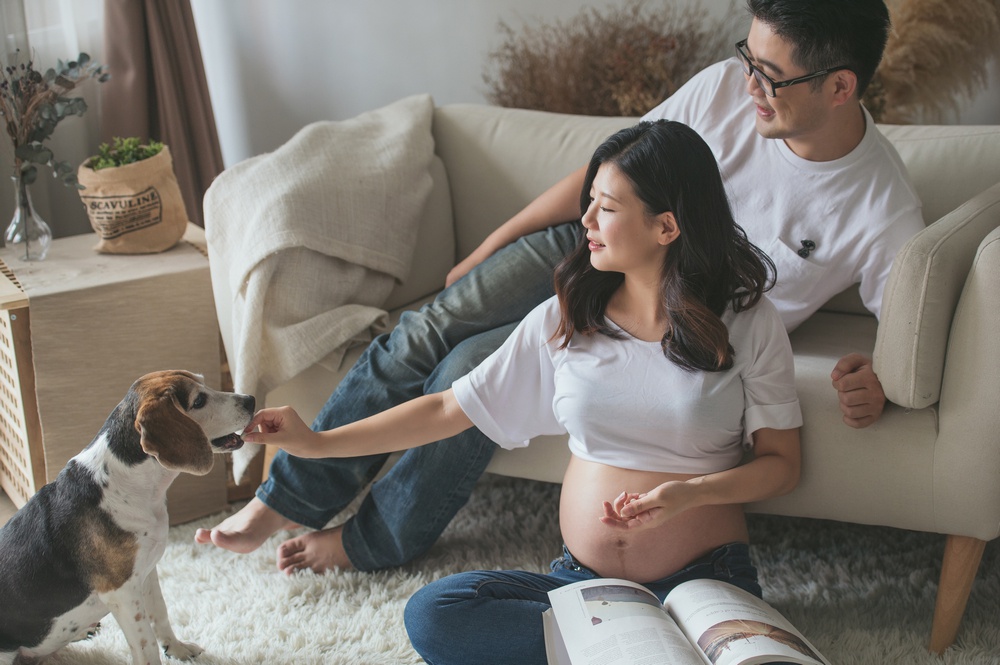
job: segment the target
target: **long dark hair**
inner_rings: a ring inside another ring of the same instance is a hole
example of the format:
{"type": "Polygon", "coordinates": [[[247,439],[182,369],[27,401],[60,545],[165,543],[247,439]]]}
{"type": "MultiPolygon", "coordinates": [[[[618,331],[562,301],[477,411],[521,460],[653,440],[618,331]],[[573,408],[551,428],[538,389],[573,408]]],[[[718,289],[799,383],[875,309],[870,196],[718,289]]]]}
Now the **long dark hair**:
{"type": "MultiPolygon", "coordinates": [[[[716,160],[707,144],[696,132],[680,122],[664,121],[643,122],[612,135],[595,152],[588,167],[580,201],[582,215],[590,205],[590,191],[600,165],[612,164],[629,180],[650,216],[672,211],[681,232],[669,246],[662,266],[660,288],[663,309],[669,324],[661,343],[666,357],[687,370],[721,371],[733,366],[733,351],[726,326],[719,317],[730,304],[736,312],[753,307],[773,284],[774,265],[770,258],[748,240],[745,233],[733,218],[716,160]]],[[[553,338],[563,337],[562,346],[567,346],[575,332],[621,337],[604,319],[609,298],[624,281],[623,273],[598,271],[591,265],[587,239],[583,236],[577,248],[555,268],[555,287],[561,307],[561,322],[553,338]]]]}

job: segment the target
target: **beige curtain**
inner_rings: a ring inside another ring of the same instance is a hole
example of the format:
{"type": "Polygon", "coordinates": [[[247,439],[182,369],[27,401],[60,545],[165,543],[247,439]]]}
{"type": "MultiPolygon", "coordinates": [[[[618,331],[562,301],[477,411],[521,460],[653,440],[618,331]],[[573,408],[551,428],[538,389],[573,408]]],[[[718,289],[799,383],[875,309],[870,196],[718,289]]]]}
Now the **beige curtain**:
{"type": "Polygon", "coordinates": [[[113,136],[137,136],[161,141],[169,145],[174,161],[174,167],[190,220],[203,227],[202,204],[204,192],[224,167],[192,12],[189,0],[105,0],[105,60],[112,78],[101,86],[102,102],[101,138],[109,143],[113,136]]]}

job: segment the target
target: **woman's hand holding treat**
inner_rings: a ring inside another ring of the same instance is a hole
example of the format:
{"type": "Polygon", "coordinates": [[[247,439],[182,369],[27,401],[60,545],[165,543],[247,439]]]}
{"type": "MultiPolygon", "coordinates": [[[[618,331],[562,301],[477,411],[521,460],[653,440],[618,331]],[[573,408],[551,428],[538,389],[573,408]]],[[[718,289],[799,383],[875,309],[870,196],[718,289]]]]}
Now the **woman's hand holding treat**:
{"type": "Polygon", "coordinates": [[[260,409],[244,430],[243,438],[245,442],[276,446],[297,457],[316,458],[325,456],[321,450],[319,433],[312,431],[292,407],[285,406],[281,407],[260,409]]]}

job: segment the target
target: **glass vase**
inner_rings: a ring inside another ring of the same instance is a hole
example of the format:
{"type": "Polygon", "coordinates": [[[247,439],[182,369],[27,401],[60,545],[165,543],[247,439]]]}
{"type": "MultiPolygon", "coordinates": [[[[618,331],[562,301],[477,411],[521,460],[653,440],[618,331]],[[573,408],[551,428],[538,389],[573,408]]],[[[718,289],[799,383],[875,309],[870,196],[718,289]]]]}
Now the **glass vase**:
{"type": "Polygon", "coordinates": [[[28,185],[20,175],[15,175],[13,179],[15,192],[15,210],[11,221],[4,235],[7,254],[26,261],[39,261],[44,260],[49,250],[52,239],[51,229],[38,215],[33,206],[28,185]]]}

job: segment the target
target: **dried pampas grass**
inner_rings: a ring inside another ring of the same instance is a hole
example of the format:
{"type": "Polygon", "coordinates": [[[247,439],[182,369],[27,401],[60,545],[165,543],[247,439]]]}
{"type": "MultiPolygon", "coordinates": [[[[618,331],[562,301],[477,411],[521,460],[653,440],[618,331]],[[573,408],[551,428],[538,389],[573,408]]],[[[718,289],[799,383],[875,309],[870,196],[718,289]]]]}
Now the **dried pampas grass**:
{"type": "MultiPolygon", "coordinates": [[[[601,116],[638,116],[653,108],[701,69],[730,55],[736,24],[746,14],[731,7],[726,19],[710,20],[702,7],[695,2],[679,7],[673,0],[626,0],[622,6],[602,9],[589,8],[567,21],[523,25],[518,31],[502,20],[498,27],[505,41],[489,55],[484,79],[489,102],[502,106],[601,116]]],[[[990,61],[1000,56],[1000,0],[887,0],[893,25],[882,61],[862,101],[879,123],[943,122],[947,114],[958,111],[963,99],[972,97],[988,83],[990,61]]]]}
{"type": "Polygon", "coordinates": [[[882,62],[863,100],[878,122],[901,124],[916,122],[941,122],[947,113],[957,111],[962,97],[971,97],[987,83],[989,62],[1000,54],[1000,0],[887,0],[893,25],[882,62]]]}
{"type": "Polygon", "coordinates": [[[522,26],[520,33],[503,21],[498,25],[505,42],[489,55],[488,70],[484,77],[488,101],[501,106],[600,116],[633,116],[643,114],[658,104],[696,73],[729,54],[732,17],[739,12],[727,12],[728,19],[710,21],[703,9],[693,4],[679,8],[676,2],[665,0],[655,3],[644,0],[627,0],[623,6],[601,9],[588,8],[568,21],[522,26]]]}

